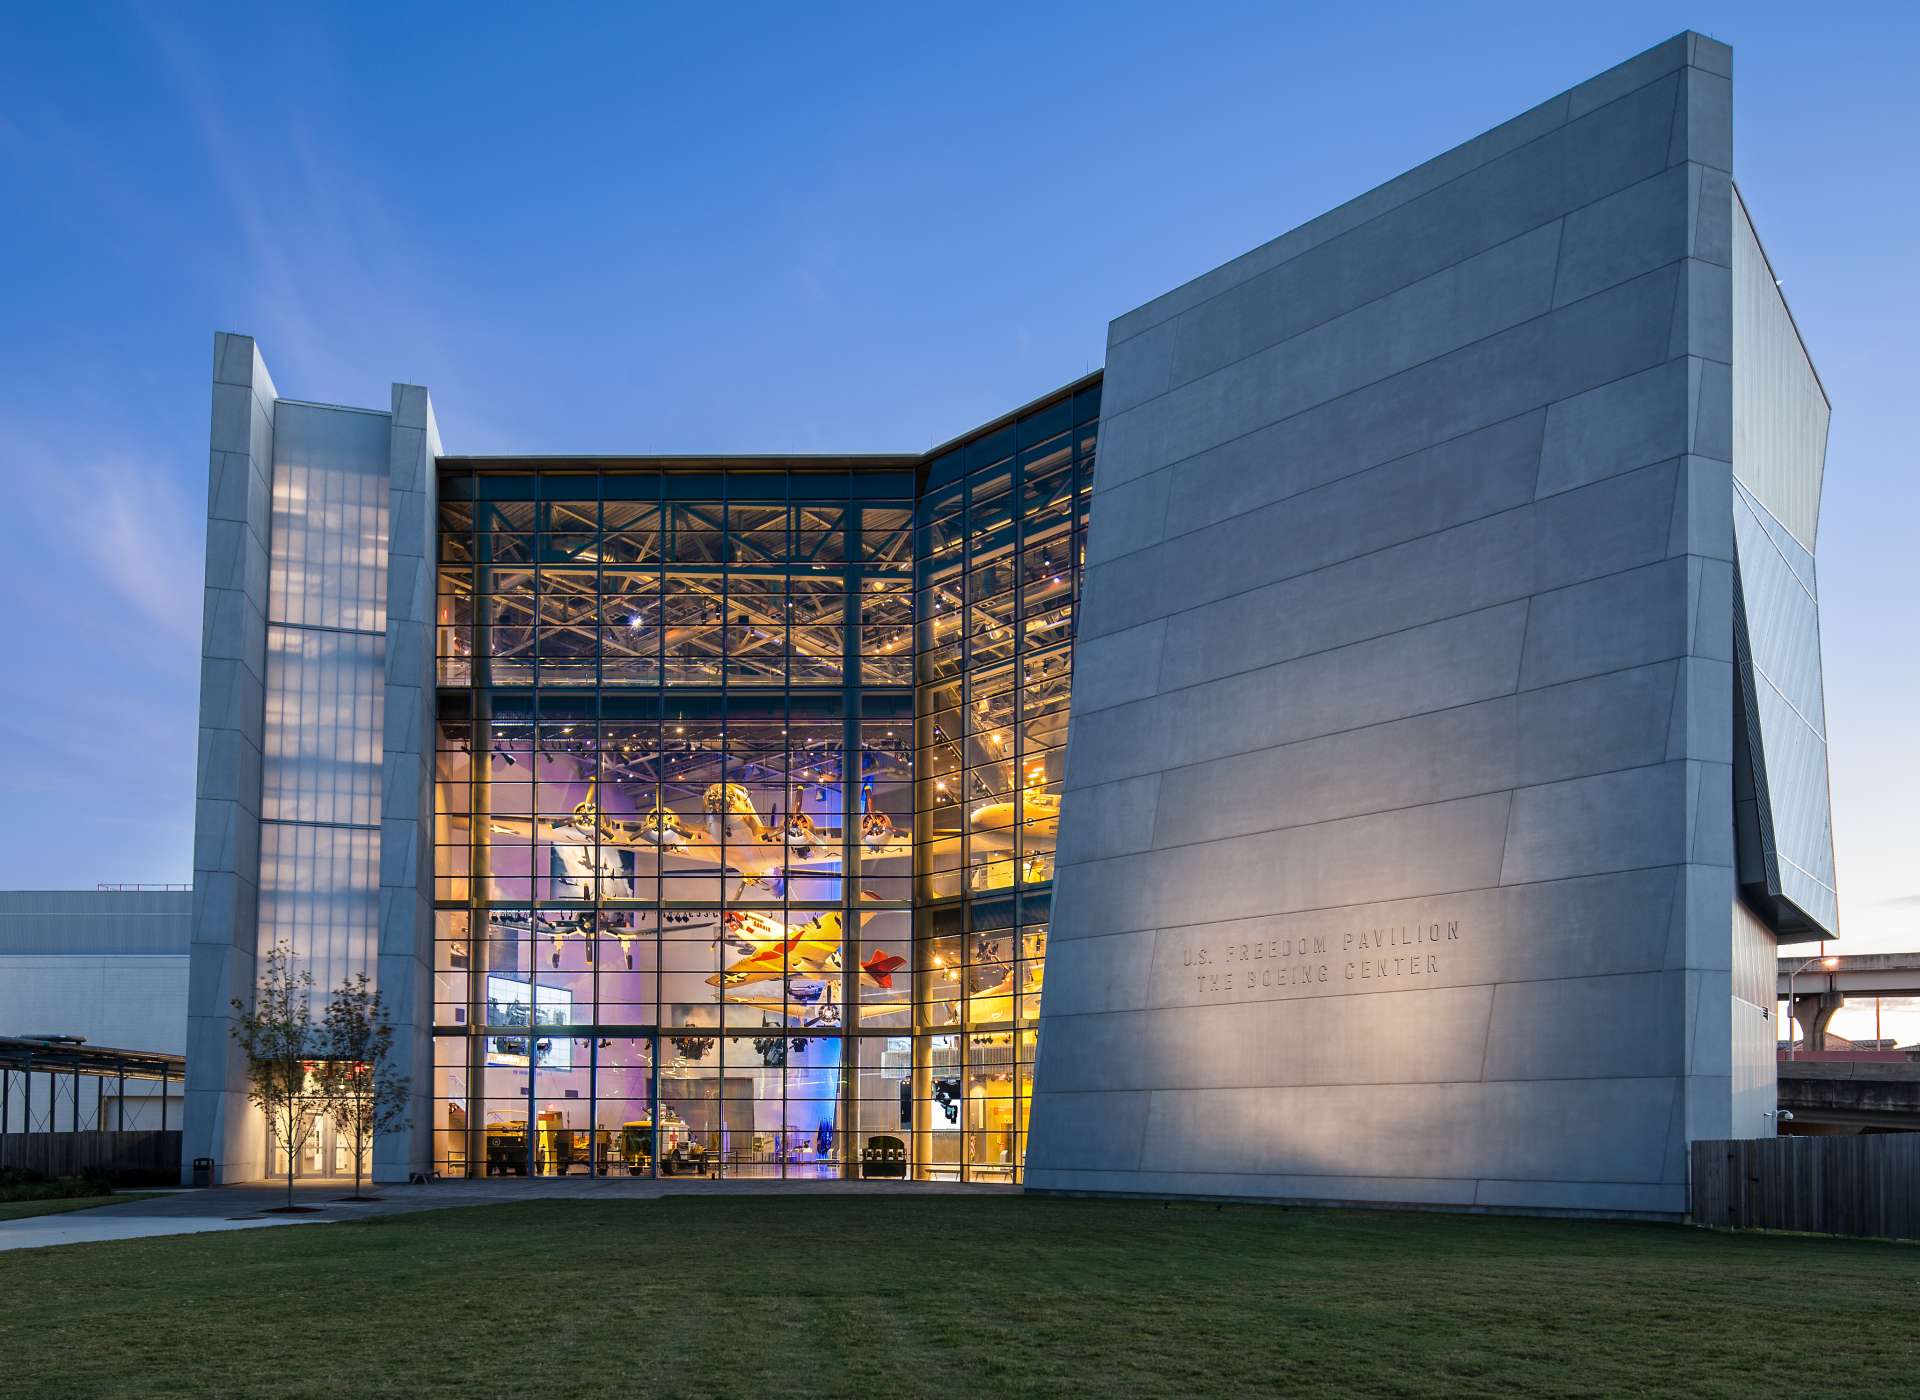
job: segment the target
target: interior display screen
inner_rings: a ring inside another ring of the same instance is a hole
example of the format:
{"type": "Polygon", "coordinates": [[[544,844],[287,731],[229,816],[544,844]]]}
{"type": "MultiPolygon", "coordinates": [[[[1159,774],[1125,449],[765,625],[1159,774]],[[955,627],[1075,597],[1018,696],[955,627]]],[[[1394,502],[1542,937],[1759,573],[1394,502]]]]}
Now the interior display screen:
{"type": "MultiPolygon", "coordinates": [[[[567,1026],[571,1024],[573,995],[567,988],[541,986],[537,988],[525,981],[491,974],[487,979],[487,1022],[493,1026],[527,1027],[530,1032],[546,1026],[567,1026]]],[[[507,1067],[525,1067],[529,1061],[526,1038],[497,1036],[488,1040],[486,1064],[507,1067]]],[[[570,1069],[573,1045],[571,1037],[562,1035],[539,1040],[536,1056],[543,1068],[570,1069]]]]}

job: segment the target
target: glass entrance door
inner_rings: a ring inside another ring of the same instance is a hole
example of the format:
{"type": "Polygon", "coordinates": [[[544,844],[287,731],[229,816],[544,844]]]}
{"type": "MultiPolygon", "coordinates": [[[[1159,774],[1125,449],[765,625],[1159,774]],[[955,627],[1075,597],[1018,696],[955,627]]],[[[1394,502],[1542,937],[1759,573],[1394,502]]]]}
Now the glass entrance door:
{"type": "MultiPolygon", "coordinates": [[[[306,1140],[294,1155],[294,1177],[298,1181],[351,1180],[355,1172],[350,1141],[323,1116],[313,1127],[306,1140]]],[[[269,1133],[266,1176],[270,1179],[283,1179],[286,1169],[286,1155],[275,1134],[269,1133]]]]}

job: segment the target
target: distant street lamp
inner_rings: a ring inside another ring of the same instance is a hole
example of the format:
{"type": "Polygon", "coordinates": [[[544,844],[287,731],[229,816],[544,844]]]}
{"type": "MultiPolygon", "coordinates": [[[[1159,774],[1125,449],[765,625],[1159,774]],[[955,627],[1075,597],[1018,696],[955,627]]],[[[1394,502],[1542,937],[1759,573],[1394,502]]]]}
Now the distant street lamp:
{"type": "Polygon", "coordinates": [[[1797,1041],[1794,1029],[1795,1017],[1794,1000],[1794,980],[1797,975],[1816,963],[1821,963],[1829,972],[1838,966],[1838,958],[1833,956],[1817,957],[1807,959],[1788,971],[1787,1021],[1789,1033],[1788,1060],[1794,1062],[1797,1041]]]}

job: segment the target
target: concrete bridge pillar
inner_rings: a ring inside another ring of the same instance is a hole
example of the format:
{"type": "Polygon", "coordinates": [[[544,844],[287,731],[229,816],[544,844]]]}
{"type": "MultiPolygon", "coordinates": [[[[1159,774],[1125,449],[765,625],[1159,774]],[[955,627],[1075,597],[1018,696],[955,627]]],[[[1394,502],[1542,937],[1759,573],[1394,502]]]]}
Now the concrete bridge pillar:
{"type": "Polygon", "coordinates": [[[1795,995],[1791,1009],[1792,1019],[1804,1031],[1801,1040],[1802,1049],[1812,1051],[1824,1050],[1828,1027],[1834,1014],[1845,1004],[1845,994],[1836,990],[1821,990],[1795,995]]]}

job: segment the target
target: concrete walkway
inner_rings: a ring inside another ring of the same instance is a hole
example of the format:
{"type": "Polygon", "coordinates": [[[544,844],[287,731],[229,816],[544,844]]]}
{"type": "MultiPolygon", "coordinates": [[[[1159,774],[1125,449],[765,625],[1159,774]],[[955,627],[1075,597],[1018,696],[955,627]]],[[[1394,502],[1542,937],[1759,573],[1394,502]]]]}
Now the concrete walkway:
{"type": "Polygon", "coordinates": [[[410,1212],[535,1200],[648,1200],[691,1195],[790,1195],[997,1194],[1019,1189],[1007,1186],[940,1182],[736,1179],[732,1180],[567,1177],[452,1180],[412,1186],[394,1185],[366,1188],[376,1201],[346,1202],[352,1183],[322,1183],[295,1187],[295,1203],[315,1212],[290,1215],[264,1213],[285,1203],[285,1187],[256,1185],[175,1191],[139,1201],[0,1223],[0,1252],[35,1247],[300,1224],[320,1224],[410,1212]]]}

